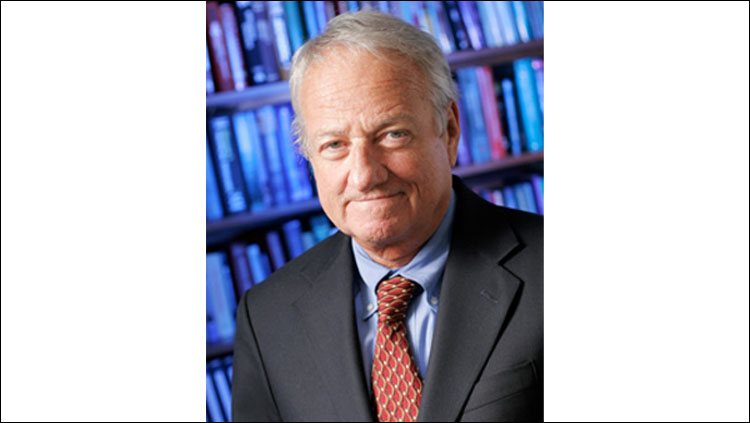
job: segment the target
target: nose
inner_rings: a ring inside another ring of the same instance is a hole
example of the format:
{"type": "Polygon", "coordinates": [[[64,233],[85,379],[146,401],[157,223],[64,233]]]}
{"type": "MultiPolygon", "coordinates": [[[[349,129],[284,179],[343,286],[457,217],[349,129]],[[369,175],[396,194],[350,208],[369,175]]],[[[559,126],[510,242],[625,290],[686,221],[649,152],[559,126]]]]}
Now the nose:
{"type": "Polygon", "coordinates": [[[373,146],[365,145],[358,145],[351,151],[351,166],[349,174],[349,185],[361,192],[366,192],[371,190],[386,181],[388,176],[388,172],[382,161],[381,157],[373,146]]]}

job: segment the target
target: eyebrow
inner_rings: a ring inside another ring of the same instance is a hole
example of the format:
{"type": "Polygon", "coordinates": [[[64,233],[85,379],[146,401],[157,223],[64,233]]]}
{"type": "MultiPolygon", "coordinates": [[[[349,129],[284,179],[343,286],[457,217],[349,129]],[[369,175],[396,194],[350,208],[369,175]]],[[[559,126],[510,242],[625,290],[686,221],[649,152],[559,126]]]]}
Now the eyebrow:
{"type": "MultiPolygon", "coordinates": [[[[384,128],[401,121],[407,121],[412,122],[414,119],[412,115],[408,113],[401,113],[387,118],[376,125],[374,130],[369,131],[368,135],[379,132],[384,128]]],[[[316,134],[312,139],[318,140],[318,139],[331,136],[336,137],[346,137],[347,131],[343,129],[323,129],[316,134]]]]}

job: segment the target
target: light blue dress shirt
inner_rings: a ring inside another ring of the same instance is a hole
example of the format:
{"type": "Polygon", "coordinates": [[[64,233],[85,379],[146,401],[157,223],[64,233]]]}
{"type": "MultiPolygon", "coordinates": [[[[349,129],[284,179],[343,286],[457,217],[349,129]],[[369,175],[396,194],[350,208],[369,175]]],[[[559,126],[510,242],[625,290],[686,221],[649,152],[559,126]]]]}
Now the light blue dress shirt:
{"type": "Polygon", "coordinates": [[[368,388],[371,393],[371,374],[377,328],[377,301],[376,288],[380,281],[399,275],[416,282],[422,288],[412,300],[407,311],[406,321],[407,335],[412,356],[416,359],[420,375],[424,378],[429,358],[440,294],[443,273],[449,252],[455,208],[455,194],[451,192],[451,200],[447,211],[437,230],[415,257],[403,267],[393,270],[374,262],[360,245],[352,239],[352,246],[359,276],[355,281],[354,296],[355,313],[362,356],[368,388]]]}

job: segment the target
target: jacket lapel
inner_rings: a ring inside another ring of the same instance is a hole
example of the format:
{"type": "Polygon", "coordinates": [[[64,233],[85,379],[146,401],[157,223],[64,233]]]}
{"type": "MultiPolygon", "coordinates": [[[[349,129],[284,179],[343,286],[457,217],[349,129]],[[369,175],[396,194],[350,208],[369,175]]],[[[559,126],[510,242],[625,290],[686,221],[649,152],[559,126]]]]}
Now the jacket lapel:
{"type": "Polygon", "coordinates": [[[308,290],[294,302],[294,306],[300,314],[299,322],[305,326],[314,359],[333,406],[341,421],[374,421],[361,362],[359,339],[355,321],[353,299],[353,273],[354,265],[348,237],[340,233],[332,236],[340,237],[339,245],[332,252],[333,258],[326,267],[310,285],[308,290]]]}
{"type": "Polygon", "coordinates": [[[444,273],[431,355],[425,377],[419,416],[419,421],[455,421],[467,399],[509,316],[509,311],[522,282],[498,263],[520,245],[506,222],[491,219],[493,213],[460,183],[455,184],[458,200],[450,252],[444,273]]]}

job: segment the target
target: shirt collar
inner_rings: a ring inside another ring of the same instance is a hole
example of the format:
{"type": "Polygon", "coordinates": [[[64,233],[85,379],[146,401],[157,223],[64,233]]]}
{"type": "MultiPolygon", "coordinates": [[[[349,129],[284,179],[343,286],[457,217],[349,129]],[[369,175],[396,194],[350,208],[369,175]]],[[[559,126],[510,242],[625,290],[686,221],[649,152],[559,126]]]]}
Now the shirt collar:
{"type": "MultiPolygon", "coordinates": [[[[362,304],[377,304],[376,288],[378,283],[388,277],[400,275],[417,283],[427,295],[425,301],[433,297],[438,297],[440,281],[449,251],[451,238],[453,218],[455,213],[455,195],[452,190],[449,206],[438,228],[428,241],[411,261],[403,267],[396,269],[391,269],[381,265],[372,260],[364,249],[352,238],[351,242],[355,260],[362,283],[357,283],[355,288],[362,296],[362,304]]],[[[360,315],[361,319],[366,319],[377,311],[377,307],[373,307],[369,310],[363,306],[360,315]]],[[[436,303],[429,306],[436,307],[436,303]]]]}

